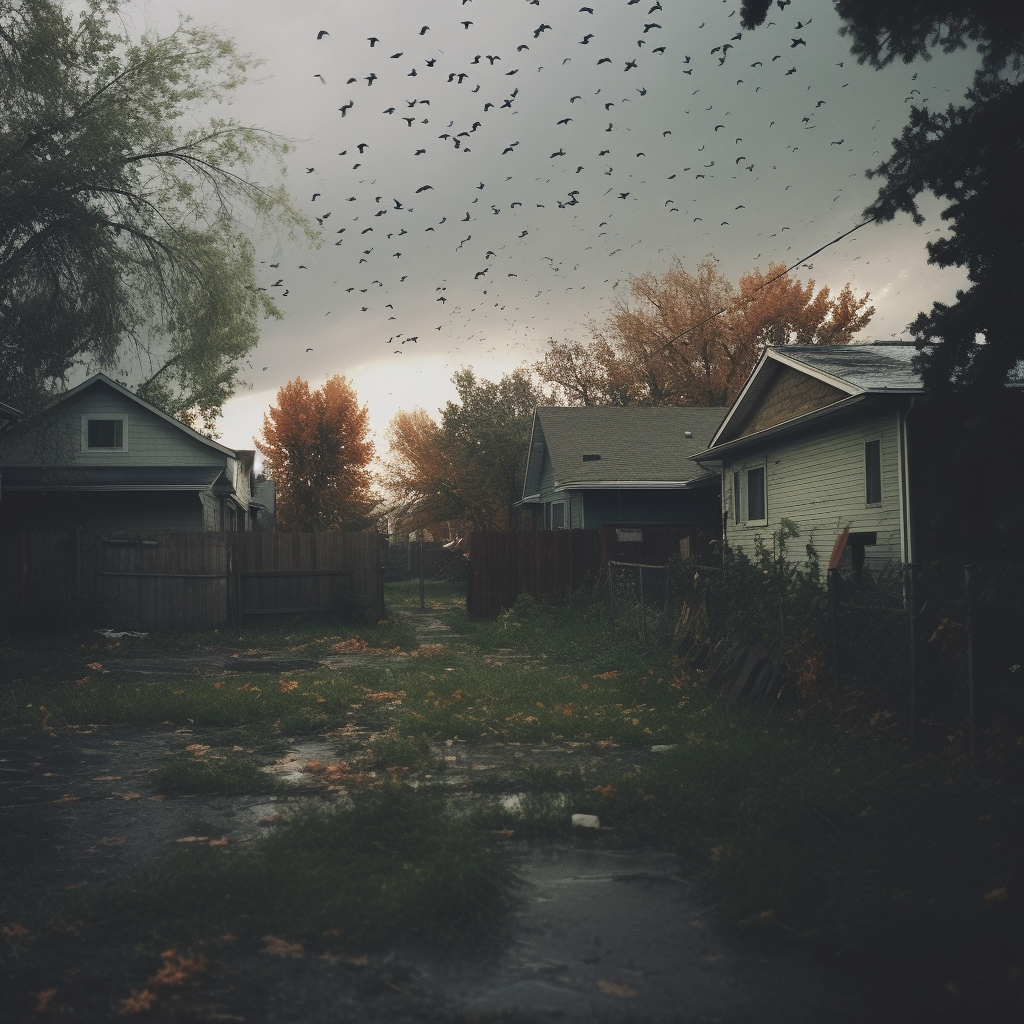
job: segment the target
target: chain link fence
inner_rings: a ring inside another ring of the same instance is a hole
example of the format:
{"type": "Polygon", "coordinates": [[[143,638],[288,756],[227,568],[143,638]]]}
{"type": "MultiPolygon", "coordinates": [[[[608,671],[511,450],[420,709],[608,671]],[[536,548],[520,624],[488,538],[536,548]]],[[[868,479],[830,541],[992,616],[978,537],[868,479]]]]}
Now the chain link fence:
{"type": "Polygon", "coordinates": [[[666,566],[609,562],[605,592],[613,628],[651,644],[668,643],[694,676],[729,692],[746,654],[758,643],[778,653],[778,692],[793,699],[826,703],[847,720],[900,735],[922,750],[1024,765],[1024,576],[1013,566],[938,564],[911,567],[895,563],[873,571],[846,566],[820,574],[814,563],[799,568],[780,559],[754,561],[738,559],[721,568],[678,559],[666,566]]]}

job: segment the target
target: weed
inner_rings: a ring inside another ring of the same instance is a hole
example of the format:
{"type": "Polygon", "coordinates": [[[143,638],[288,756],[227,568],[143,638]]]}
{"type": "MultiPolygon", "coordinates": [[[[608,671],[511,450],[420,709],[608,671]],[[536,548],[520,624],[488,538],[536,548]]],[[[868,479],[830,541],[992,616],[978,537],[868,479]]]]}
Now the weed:
{"type": "Polygon", "coordinates": [[[257,794],[278,792],[284,788],[280,781],[254,763],[252,759],[230,751],[220,752],[197,744],[205,749],[178,754],[154,774],[153,781],[156,791],[162,793],[180,793],[257,794]]]}
{"type": "Polygon", "coordinates": [[[252,941],[269,933],[295,941],[323,942],[324,933],[344,936],[344,944],[364,949],[393,941],[459,942],[496,935],[511,907],[515,876],[510,863],[489,840],[465,821],[450,816],[440,801],[395,785],[357,795],[352,810],[328,808],[301,812],[251,848],[197,846],[180,850],[161,864],[100,897],[95,913],[120,935],[156,927],[165,941],[192,941],[226,932],[252,941]]]}
{"type": "Polygon", "coordinates": [[[399,768],[415,772],[436,770],[438,762],[425,736],[404,736],[395,729],[390,729],[373,737],[369,745],[374,767],[380,770],[399,768]]]}

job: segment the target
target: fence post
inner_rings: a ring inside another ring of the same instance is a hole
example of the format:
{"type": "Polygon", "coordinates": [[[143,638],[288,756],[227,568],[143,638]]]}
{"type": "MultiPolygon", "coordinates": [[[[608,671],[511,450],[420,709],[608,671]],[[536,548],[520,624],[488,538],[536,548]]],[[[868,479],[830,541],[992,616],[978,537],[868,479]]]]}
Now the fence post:
{"type": "Polygon", "coordinates": [[[905,598],[908,611],[909,634],[908,639],[909,649],[908,710],[908,742],[912,747],[916,741],[916,728],[918,695],[917,632],[915,589],[915,573],[913,564],[906,564],[905,569],[905,598]]]}
{"type": "Polygon", "coordinates": [[[609,562],[606,569],[608,576],[609,606],[609,611],[610,623],[614,629],[615,624],[615,603],[613,579],[613,571],[609,562]]]}
{"type": "Polygon", "coordinates": [[[424,570],[424,547],[423,532],[421,529],[419,540],[419,608],[420,612],[425,612],[425,593],[424,570]]]}
{"type": "Polygon", "coordinates": [[[964,568],[964,586],[966,606],[967,665],[968,683],[968,718],[969,756],[974,759],[977,752],[977,712],[976,693],[974,623],[971,574],[972,566],[967,564],[964,568]]]}
{"type": "Polygon", "coordinates": [[[834,694],[838,700],[840,689],[840,672],[837,642],[837,608],[838,598],[836,581],[838,572],[837,568],[829,568],[826,579],[827,585],[828,637],[828,652],[833,683],[834,694]]]}
{"type": "Polygon", "coordinates": [[[646,606],[645,601],[643,575],[643,565],[639,565],[639,591],[641,614],[641,634],[642,642],[646,645],[647,633],[646,606]]]}

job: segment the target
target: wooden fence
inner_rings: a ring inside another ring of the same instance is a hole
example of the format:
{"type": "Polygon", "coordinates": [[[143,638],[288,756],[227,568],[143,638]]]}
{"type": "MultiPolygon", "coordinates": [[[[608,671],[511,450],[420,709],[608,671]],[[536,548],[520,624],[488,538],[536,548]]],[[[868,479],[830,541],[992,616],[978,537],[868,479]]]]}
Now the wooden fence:
{"type": "Polygon", "coordinates": [[[708,553],[711,537],[692,526],[646,526],[634,528],[603,527],[599,529],[507,532],[495,531],[475,531],[469,539],[470,575],[467,608],[470,615],[480,617],[492,616],[511,606],[520,594],[526,593],[539,600],[560,604],[589,578],[596,581],[603,577],[610,561],[665,565],[673,556],[702,557],[708,553]]]}
{"type": "Polygon", "coordinates": [[[287,534],[163,532],[107,533],[72,531],[64,533],[28,533],[0,535],[0,614],[53,623],[98,622],[112,627],[217,626],[241,621],[245,616],[349,609],[360,605],[379,618],[384,612],[382,569],[383,540],[377,534],[287,534]]]}

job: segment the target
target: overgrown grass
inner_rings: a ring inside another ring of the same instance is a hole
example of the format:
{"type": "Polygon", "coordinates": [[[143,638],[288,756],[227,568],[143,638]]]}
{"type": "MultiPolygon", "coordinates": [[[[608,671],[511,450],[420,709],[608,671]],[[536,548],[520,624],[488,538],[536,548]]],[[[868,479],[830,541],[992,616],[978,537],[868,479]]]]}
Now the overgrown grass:
{"type": "Polygon", "coordinates": [[[349,677],[340,673],[297,673],[292,676],[236,675],[217,679],[182,677],[142,682],[113,676],[92,677],[83,683],[15,684],[0,693],[0,733],[24,734],[72,728],[89,723],[154,727],[165,725],[226,729],[247,727],[247,741],[258,735],[318,732],[342,723],[351,704],[363,693],[349,677]]]}
{"type": "MultiPolygon", "coordinates": [[[[424,581],[424,605],[428,611],[464,610],[466,605],[467,584],[461,583],[454,583],[446,581],[424,581]]],[[[419,580],[390,582],[385,584],[385,596],[388,609],[419,610],[419,580]]]]}
{"type": "Polygon", "coordinates": [[[220,752],[204,749],[198,752],[184,752],[174,756],[153,775],[153,786],[158,793],[217,794],[232,795],[276,793],[286,788],[281,782],[254,762],[250,756],[230,751],[220,752]]]}
{"type": "Polygon", "coordinates": [[[336,935],[349,948],[366,949],[394,941],[473,942],[499,933],[511,904],[516,878],[512,865],[491,836],[482,834],[465,820],[451,816],[437,799],[395,785],[356,795],[352,809],[329,808],[302,812],[251,847],[217,848],[200,845],[177,852],[162,863],[100,896],[92,918],[123,937],[144,923],[159,932],[161,941],[190,942],[226,933],[255,941],[269,934],[324,946],[336,935]]]}

